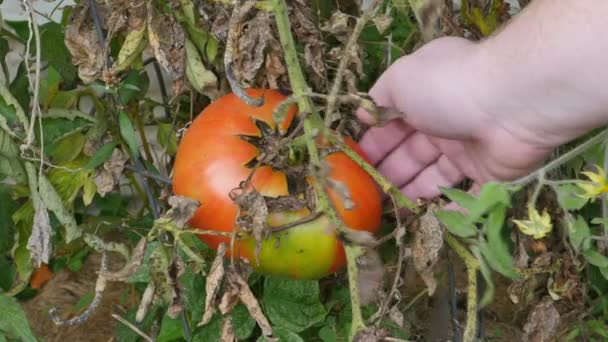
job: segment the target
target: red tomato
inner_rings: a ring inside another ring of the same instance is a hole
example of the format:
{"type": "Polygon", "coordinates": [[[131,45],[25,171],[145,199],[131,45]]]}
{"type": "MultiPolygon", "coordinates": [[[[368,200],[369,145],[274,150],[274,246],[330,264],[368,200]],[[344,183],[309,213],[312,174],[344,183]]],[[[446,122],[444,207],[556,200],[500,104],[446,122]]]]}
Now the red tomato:
{"type": "MultiPolygon", "coordinates": [[[[254,122],[261,121],[273,129],[277,129],[272,117],[273,110],[286,97],[275,90],[249,89],[248,94],[253,97],[264,95],[265,101],[262,107],[249,107],[233,94],[225,95],[209,105],[197,116],[179,144],[174,166],[173,189],[175,194],[198,200],[201,205],[189,223],[194,228],[224,232],[233,232],[238,207],[229,195],[252,173],[249,163],[261,153],[260,148],[244,137],[262,138],[263,132],[254,122]]],[[[344,250],[335,230],[324,215],[314,220],[272,233],[263,242],[258,264],[255,257],[255,241],[253,237],[246,237],[235,241],[235,257],[250,263],[257,272],[299,279],[318,279],[341,269],[345,264],[344,250]]],[[[352,229],[376,233],[379,228],[381,219],[381,199],[379,190],[372,178],[343,152],[336,152],[324,157],[330,168],[329,177],[344,184],[348,189],[355,207],[346,211],[335,191],[329,190],[330,197],[345,224],[352,229]]],[[[289,196],[286,173],[267,165],[258,167],[250,183],[259,193],[266,197],[289,196]]],[[[307,208],[271,213],[267,218],[267,225],[271,229],[302,219],[311,214],[307,208]]],[[[215,249],[224,241],[230,248],[230,238],[206,235],[199,236],[209,246],[215,249]]],[[[296,114],[297,107],[291,106],[285,120],[278,128],[280,135],[285,135],[296,114]]],[[[345,141],[363,157],[363,153],[352,139],[345,137],[345,141]]]]}

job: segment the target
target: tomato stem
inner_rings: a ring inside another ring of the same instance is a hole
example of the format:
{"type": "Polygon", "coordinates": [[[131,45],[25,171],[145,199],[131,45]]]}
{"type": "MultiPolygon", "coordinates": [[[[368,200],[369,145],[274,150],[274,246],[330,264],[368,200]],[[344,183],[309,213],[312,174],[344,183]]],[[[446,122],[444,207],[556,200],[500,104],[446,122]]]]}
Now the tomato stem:
{"type": "MultiPolygon", "coordinates": [[[[315,169],[319,169],[321,165],[317,146],[315,140],[315,132],[322,132],[325,124],[308,96],[303,96],[311,91],[305,80],[296,52],[295,42],[292,33],[285,0],[275,0],[272,7],[279,32],[279,37],[284,53],[291,86],[294,93],[298,100],[299,113],[304,112],[308,114],[304,119],[304,134],[311,164],[315,169]]],[[[352,311],[351,332],[350,340],[360,332],[366,328],[362,318],[359,293],[357,257],[360,253],[360,248],[350,245],[344,245],[347,260],[347,264],[352,311]]],[[[320,187],[318,193],[318,210],[323,211],[341,233],[345,230],[342,222],[337,213],[331,204],[324,180],[315,173],[315,178],[320,187]]]]}

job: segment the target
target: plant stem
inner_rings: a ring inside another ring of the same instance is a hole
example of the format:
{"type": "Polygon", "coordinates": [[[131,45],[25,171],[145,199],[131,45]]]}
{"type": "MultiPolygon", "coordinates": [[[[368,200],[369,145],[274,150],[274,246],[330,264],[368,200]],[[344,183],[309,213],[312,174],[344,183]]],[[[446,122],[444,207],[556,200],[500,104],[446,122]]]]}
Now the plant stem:
{"type": "Polygon", "coordinates": [[[537,170],[528,175],[511,182],[510,185],[517,186],[524,186],[535,180],[541,173],[546,173],[561,166],[576,157],[580,155],[585,151],[594,145],[603,141],[608,137],[608,129],[604,129],[599,133],[589,139],[566,153],[537,170]]]}
{"type": "Polygon", "coordinates": [[[475,333],[477,322],[477,272],[480,267],[479,261],[455,238],[447,232],[445,232],[445,240],[464,262],[467,269],[468,282],[467,289],[467,319],[464,332],[463,339],[464,342],[473,342],[475,339],[475,333]]]}
{"type": "MultiPolygon", "coordinates": [[[[285,0],[275,0],[271,3],[277,26],[291,85],[294,95],[298,97],[298,103],[299,111],[309,113],[306,117],[303,125],[306,139],[306,144],[312,165],[316,168],[321,166],[318,150],[315,140],[315,130],[323,128],[323,122],[309,98],[303,95],[310,92],[297,56],[295,44],[292,33],[285,0]]],[[[350,245],[344,246],[346,256],[352,309],[352,316],[350,340],[360,331],[366,328],[362,316],[360,308],[360,299],[358,283],[358,273],[357,258],[361,253],[361,248],[350,245]]],[[[332,206],[321,177],[314,177],[321,182],[318,194],[318,202],[320,209],[324,211],[330,220],[340,232],[344,230],[343,224],[332,206]]]]}

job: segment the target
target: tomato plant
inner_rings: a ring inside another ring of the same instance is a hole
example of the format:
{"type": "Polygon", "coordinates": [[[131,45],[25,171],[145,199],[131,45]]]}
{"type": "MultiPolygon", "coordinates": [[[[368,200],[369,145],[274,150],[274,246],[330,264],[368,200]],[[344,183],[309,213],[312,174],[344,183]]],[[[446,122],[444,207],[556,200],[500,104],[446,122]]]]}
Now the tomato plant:
{"type": "MultiPolygon", "coordinates": [[[[253,97],[264,95],[264,104],[259,107],[250,107],[233,94],[225,95],[209,105],[197,116],[179,144],[174,166],[173,187],[175,194],[195,199],[201,203],[190,223],[191,227],[221,232],[233,232],[237,218],[244,212],[231,195],[251,174],[250,186],[266,199],[268,204],[268,214],[264,219],[270,234],[264,237],[258,255],[254,237],[250,235],[235,239],[234,247],[226,253],[247,262],[258,272],[300,279],[317,279],[341,269],[345,264],[344,249],[336,231],[325,215],[314,215],[314,208],[293,202],[305,202],[306,193],[312,192],[313,203],[318,190],[312,176],[308,174],[307,159],[290,157],[295,150],[282,140],[296,125],[297,107],[289,107],[285,120],[278,125],[272,119],[273,110],[286,97],[276,90],[249,89],[248,94],[253,97]],[[265,164],[256,166],[256,157],[271,154],[272,148],[278,148],[277,156],[265,164]],[[274,198],[275,206],[270,205],[274,198]]],[[[351,229],[368,231],[374,233],[379,229],[381,218],[381,199],[379,189],[371,177],[344,153],[339,151],[330,151],[323,157],[329,168],[327,176],[334,181],[340,182],[347,191],[352,207],[343,203],[344,194],[331,187],[327,189],[331,200],[343,222],[351,229]]],[[[201,239],[214,250],[223,242],[230,248],[230,237],[200,235],[201,239]]],[[[345,141],[363,157],[365,156],[354,140],[344,136],[345,141]]]]}

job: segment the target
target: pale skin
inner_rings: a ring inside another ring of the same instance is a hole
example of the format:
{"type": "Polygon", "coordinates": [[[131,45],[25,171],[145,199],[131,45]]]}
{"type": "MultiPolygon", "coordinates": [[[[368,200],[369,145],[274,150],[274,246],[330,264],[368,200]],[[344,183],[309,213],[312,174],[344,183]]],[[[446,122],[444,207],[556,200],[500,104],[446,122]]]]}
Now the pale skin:
{"type": "MultiPolygon", "coordinates": [[[[524,176],[540,166],[555,148],[608,122],[608,0],[535,0],[511,21],[492,36],[478,43],[455,37],[443,37],[430,42],[412,54],[401,58],[385,71],[370,91],[370,95],[379,105],[396,109],[406,115],[403,119],[396,119],[381,127],[373,127],[362,137],[361,146],[378,170],[411,199],[432,199],[440,194],[440,187],[452,186],[467,178],[474,181],[473,192],[488,181],[508,181],[524,176]]],[[[372,117],[361,108],[357,114],[364,122],[373,123],[372,117]]]]}

